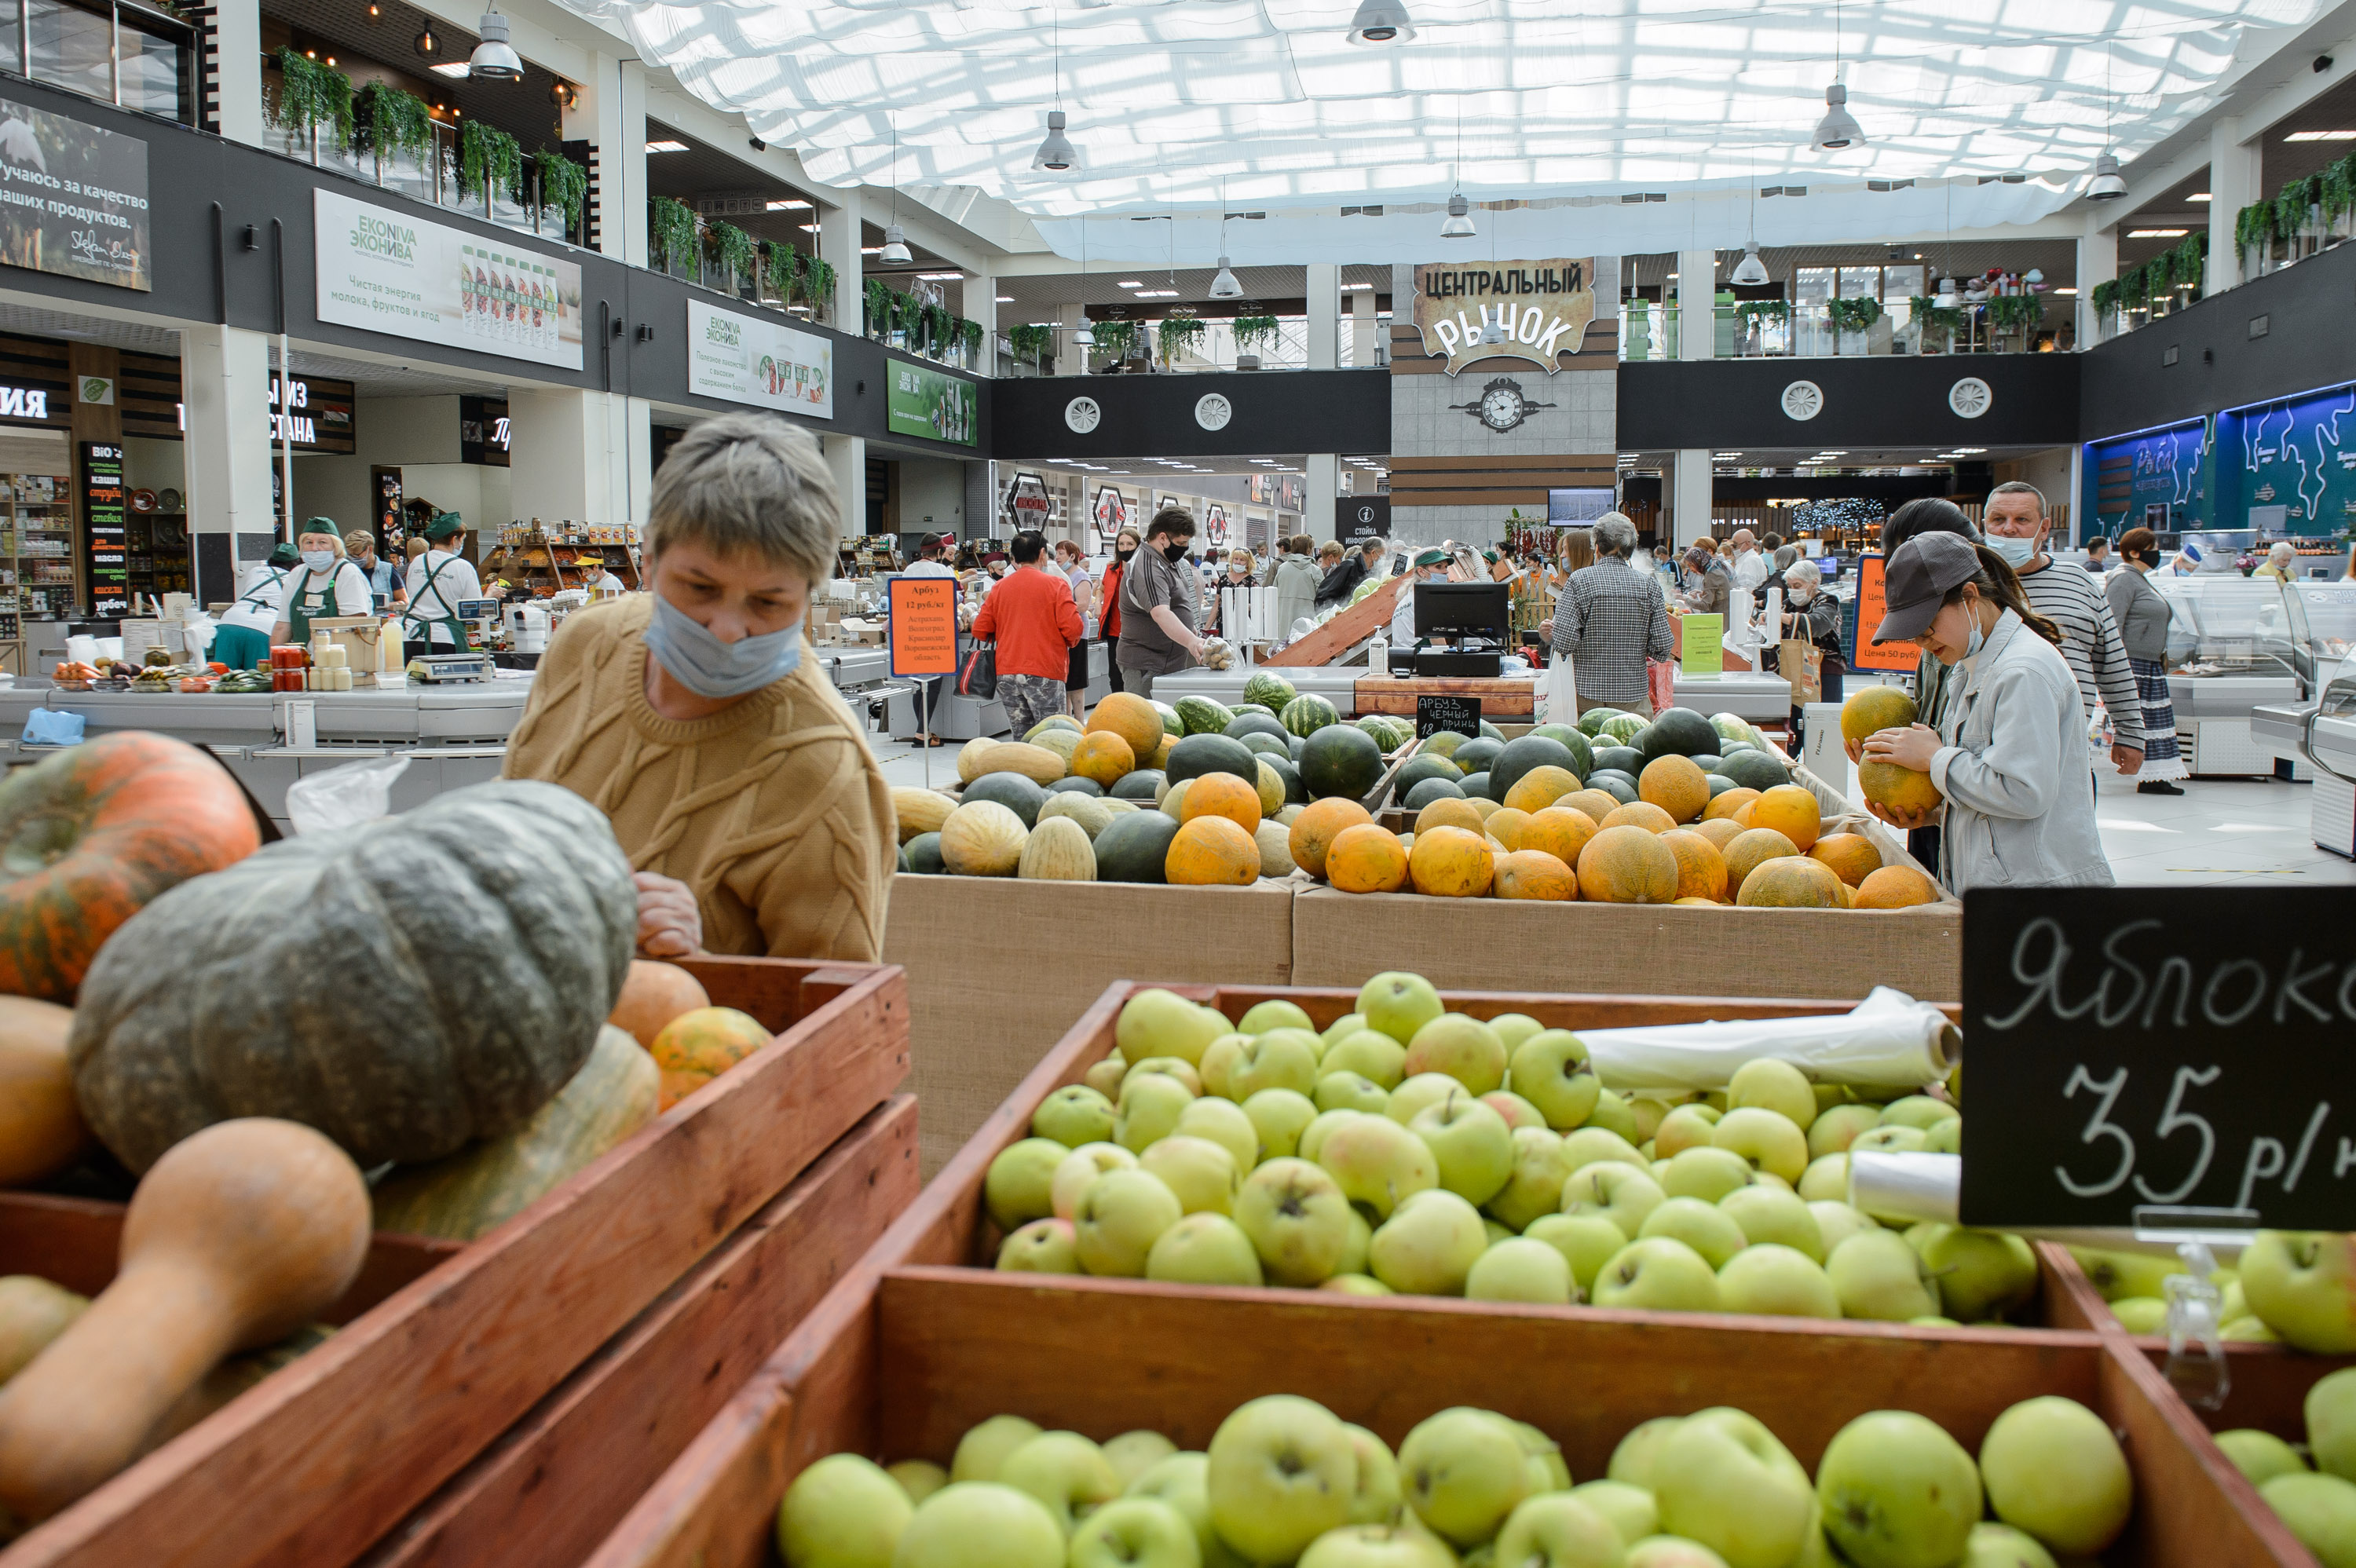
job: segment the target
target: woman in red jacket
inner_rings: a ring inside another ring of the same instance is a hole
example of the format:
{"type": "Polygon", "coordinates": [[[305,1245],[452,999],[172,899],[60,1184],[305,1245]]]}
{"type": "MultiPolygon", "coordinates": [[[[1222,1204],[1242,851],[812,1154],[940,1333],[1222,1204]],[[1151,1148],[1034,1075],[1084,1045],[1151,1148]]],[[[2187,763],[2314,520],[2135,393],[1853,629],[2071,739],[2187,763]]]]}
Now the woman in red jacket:
{"type": "Polygon", "coordinates": [[[1071,648],[1084,640],[1085,629],[1067,581],[1051,565],[1044,536],[1033,529],[1016,534],[1012,545],[1013,570],[991,586],[971,629],[976,640],[994,640],[997,695],[1014,737],[1021,740],[1037,723],[1064,712],[1071,648]]]}
{"type": "MultiPolygon", "coordinates": [[[[1140,536],[1135,528],[1124,526],[1116,536],[1114,560],[1107,569],[1098,598],[1102,610],[1100,613],[1100,636],[1109,649],[1117,649],[1121,625],[1119,585],[1126,566],[1141,544],[1140,536]]],[[[1108,665],[1111,689],[1118,692],[1125,689],[1119,667],[1116,658],[1108,656],[1108,665]]]]}

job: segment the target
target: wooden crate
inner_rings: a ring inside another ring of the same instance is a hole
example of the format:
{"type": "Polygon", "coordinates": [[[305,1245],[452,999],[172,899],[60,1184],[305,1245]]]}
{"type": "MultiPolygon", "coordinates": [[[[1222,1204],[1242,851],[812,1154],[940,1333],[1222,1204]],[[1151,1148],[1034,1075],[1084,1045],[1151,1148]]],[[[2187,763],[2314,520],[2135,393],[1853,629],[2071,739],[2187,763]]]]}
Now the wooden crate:
{"type": "MultiPolygon", "coordinates": [[[[5,1568],[246,1568],[339,1565],[356,1561],[661,1298],[888,1097],[908,1070],[906,987],[896,966],[709,958],[687,963],[715,1000],[758,1017],[777,1040],[485,1237],[446,1254],[403,1239],[379,1238],[369,1278],[381,1295],[324,1344],[0,1552],[5,1568]]],[[[56,1252],[17,1264],[46,1275],[49,1257],[80,1260],[89,1285],[111,1214],[84,1214],[93,1228],[72,1244],[57,1243],[54,1201],[5,1194],[0,1203],[19,1234],[46,1224],[56,1252]]]]}

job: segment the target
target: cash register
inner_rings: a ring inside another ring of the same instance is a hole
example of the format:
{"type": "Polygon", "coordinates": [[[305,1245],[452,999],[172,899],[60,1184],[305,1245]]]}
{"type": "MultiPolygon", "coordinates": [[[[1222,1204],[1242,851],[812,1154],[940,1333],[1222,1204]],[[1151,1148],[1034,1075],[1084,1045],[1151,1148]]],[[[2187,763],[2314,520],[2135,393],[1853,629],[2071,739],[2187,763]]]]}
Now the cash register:
{"type": "Polygon", "coordinates": [[[1511,640],[1510,584],[1505,581],[1447,582],[1429,581],[1413,584],[1413,625],[1419,642],[1413,649],[1392,647],[1388,657],[1393,674],[1436,677],[1499,677],[1501,659],[1511,640]],[[1424,646],[1425,638],[1451,638],[1451,647],[1424,646]]]}

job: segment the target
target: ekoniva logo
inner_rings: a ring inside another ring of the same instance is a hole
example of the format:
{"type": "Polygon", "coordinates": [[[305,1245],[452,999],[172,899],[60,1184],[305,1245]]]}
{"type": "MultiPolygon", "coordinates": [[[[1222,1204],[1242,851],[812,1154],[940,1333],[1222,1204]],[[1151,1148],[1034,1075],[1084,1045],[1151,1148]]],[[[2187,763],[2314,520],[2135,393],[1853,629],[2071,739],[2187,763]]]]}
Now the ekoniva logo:
{"type": "Polygon", "coordinates": [[[725,317],[713,315],[707,324],[707,342],[732,347],[740,347],[742,344],[742,330],[738,324],[725,317]]]}

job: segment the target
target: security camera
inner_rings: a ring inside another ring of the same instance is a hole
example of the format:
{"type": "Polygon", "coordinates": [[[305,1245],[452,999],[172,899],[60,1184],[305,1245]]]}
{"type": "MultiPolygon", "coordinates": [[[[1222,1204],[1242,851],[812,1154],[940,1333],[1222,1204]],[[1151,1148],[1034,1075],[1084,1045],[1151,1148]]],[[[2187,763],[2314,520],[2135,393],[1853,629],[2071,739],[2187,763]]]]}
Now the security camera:
{"type": "Polygon", "coordinates": [[[2333,66],[2333,57],[2327,55],[2319,55],[2312,61],[2312,69],[2319,74],[2328,72],[2333,66]]]}

